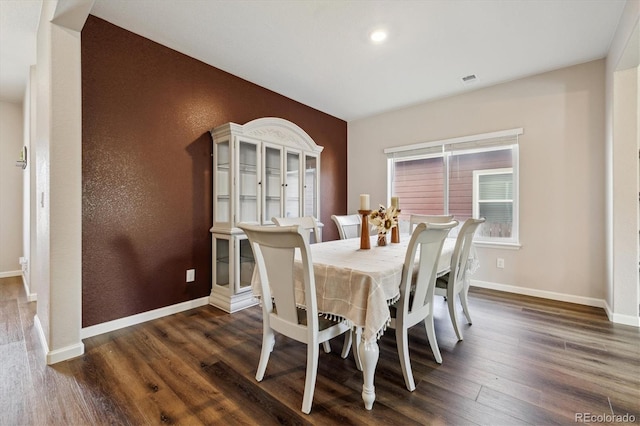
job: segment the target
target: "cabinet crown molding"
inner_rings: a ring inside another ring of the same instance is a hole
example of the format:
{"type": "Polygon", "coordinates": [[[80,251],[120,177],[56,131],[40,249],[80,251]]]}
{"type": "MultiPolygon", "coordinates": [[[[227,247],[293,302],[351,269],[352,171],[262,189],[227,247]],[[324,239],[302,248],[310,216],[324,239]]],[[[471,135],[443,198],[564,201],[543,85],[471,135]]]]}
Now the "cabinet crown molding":
{"type": "Polygon", "coordinates": [[[215,128],[211,132],[214,139],[217,134],[226,133],[232,130],[237,134],[240,134],[261,140],[307,151],[318,153],[322,152],[323,147],[316,144],[314,140],[301,128],[296,124],[285,119],[274,117],[266,117],[253,120],[243,125],[231,123],[215,128]]]}

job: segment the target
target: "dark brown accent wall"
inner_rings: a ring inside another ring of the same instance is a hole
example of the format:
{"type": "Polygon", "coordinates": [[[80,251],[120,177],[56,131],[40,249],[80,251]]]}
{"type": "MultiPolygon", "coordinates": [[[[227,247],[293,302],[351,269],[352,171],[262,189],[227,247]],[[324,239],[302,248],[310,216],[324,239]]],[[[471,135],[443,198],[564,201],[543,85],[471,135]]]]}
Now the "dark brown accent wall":
{"type": "Polygon", "coordinates": [[[211,241],[212,209],[211,140],[208,130],[226,122],[244,123],[260,117],[280,117],[296,123],[324,148],[321,161],[321,220],[325,225],[324,240],[336,239],[338,235],[329,215],[346,212],[346,175],[347,123],[343,121],[244,80],[132,33],[90,15],[82,31],[82,139],[83,220],[82,225],[82,302],[83,328],[209,295],[211,286],[211,241]],[[185,283],[185,271],[196,268],[196,282],[185,283]]]}

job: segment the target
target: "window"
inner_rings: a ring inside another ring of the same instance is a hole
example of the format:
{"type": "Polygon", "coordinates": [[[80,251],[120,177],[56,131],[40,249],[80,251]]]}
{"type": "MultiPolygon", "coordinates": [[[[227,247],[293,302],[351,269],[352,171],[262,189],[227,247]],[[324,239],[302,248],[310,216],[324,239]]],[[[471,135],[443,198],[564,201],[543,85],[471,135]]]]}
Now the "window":
{"type": "Polygon", "coordinates": [[[513,218],[513,168],[507,168],[505,169],[473,170],[473,217],[484,217],[486,221],[478,235],[480,236],[494,238],[510,238],[512,234],[513,218]]]}
{"type": "Polygon", "coordinates": [[[387,149],[384,151],[388,156],[388,195],[400,197],[402,213],[400,217],[401,221],[408,220],[410,214],[453,214],[460,223],[471,217],[483,217],[487,220],[476,233],[476,240],[492,243],[518,244],[518,151],[517,136],[522,133],[522,128],[506,131],[387,149]]]}

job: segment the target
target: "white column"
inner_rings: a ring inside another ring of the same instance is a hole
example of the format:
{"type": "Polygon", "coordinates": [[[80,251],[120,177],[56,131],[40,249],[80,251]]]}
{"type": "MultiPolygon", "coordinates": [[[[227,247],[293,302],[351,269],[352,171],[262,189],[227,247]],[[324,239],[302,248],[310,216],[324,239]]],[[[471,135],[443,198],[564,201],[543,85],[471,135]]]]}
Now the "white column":
{"type": "Polygon", "coordinates": [[[638,49],[640,42],[640,2],[630,0],[625,6],[619,22],[606,59],[606,84],[607,88],[606,105],[606,121],[607,127],[605,137],[607,175],[606,190],[607,209],[606,221],[607,282],[606,303],[607,313],[612,321],[636,326],[640,326],[639,310],[640,296],[640,286],[638,268],[640,250],[638,241],[640,224],[640,207],[638,199],[640,166],[638,157],[640,148],[640,83],[638,79],[640,60],[638,49]]]}
{"type": "Polygon", "coordinates": [[[616,72],[614,76],[613,120],[613,265],[613,322],[639,326],[639,309],[638,230],[638,213],[639,209],[638,192],[638,129],[638,74],[637,67],[616,72]]]}
{"type": "Polygon", "coordinates": [[[32,278],[37,281],[38,297],[36,324],[45,347],[47,364],[51,364],[80,355],[84,352],[84,346],[80,338],[81,326],[81,294],[82,290],[81,271],[81,165],[81,132],[82,114],[81,91],[81,41],[80,32],[94,1],[78,0],[61,0],[57,1],[44,1],[37,37],[37,92],[35,157],[36,177],[36,253],[37,265],[33,265],[32,278]]]}

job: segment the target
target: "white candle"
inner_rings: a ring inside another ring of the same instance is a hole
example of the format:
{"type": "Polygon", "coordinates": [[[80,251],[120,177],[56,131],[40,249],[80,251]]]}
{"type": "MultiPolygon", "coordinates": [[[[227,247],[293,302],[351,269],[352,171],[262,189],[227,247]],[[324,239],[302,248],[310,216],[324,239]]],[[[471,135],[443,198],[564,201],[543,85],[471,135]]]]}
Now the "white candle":
{"type": "Polygon", "coordinates": [[[360,210],[370,210],[370,198],[369,194],[361,194],[360,197],[360,210]]]}
{"type": "Polygon", "coordinates": [[[397,197],[391,197],[391,206],[397,208],[395,209],[399,208],[399,198],[397,197]]]}

